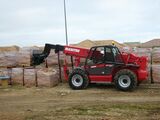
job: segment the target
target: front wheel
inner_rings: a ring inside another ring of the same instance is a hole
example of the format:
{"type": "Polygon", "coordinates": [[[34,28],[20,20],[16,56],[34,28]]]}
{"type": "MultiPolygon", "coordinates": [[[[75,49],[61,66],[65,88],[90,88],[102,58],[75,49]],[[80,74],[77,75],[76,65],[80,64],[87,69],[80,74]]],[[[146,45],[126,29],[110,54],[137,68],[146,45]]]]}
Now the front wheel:
{"type": "Polygon", "coordinates": [[[133,90],[137,85],[137,77],[133,71],[132,73],[132,71],[127,69],[123,69],[123,70],[118,71],[115,76],[114,79],[115,84],[116,88],[120,90],[125,91],[133,90]]]}
{"type": "Polygon", "coordinates": [[[69,76],[69,86],[73,89],[77,89],[75,90],[82,89],[83,89],[87,87],[89,83],[88,77],[87,76],[85,72],[81,69],[77,69],[73,70],[73,71],[69,76]]]}

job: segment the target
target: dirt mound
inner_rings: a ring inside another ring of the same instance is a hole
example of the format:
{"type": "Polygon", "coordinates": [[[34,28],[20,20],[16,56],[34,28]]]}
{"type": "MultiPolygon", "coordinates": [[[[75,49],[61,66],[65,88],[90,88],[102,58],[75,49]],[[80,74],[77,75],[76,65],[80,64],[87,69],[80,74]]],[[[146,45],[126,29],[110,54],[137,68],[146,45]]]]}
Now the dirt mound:
{"type": "Polygon", "coordinates": [[[87,39],[88,40],[85,40],[77,44],[72,44],[72,46],[82,47],[87,48],[89,48],[95,45],[96,44],[92,41],[87,39]]]}
{"type": "Polygon", "coordinates": [[[128,46],[132,48],[137,47],[139,47],[141,43],[139,42],[124,42],[123,44],[126,46],[128,46]]]}
{"type": "Polygon", "coordinates": [[[6,46],[4,47],[0,47],[0,52],[15,51],[18,51],[19,49],[19,47],[17,46],[6,46]]]}
{"type": "Polygon", "coordinates": [[[151,48],[155,46],[160,46],[160,39],[154,39],[152,40],[151,40],[147,42],[141,44],[140,47],[151,48]]]}
{"type": "Polygon", "coordinates": [[[90,48],[94,46],[108,45],[112,45],[112,42],[114,42],[117,47],[121,48],[127,45],[124,45],[115,41],[116,40],[98,40],[94,41],[90,40],[86,39],[88,40],[85,40],[77,44],[73,44],[73,46],[83,47],[86,48],[90,48]]]}
{"type": "Polygon", "coordinates": [[[94,41],[96,45],[112,45],[112,43],[113,41],[115,45],[120,48],[124,47],[125,45],[122,44],[114,40],[96,40],[98,41],[94,41]]]}

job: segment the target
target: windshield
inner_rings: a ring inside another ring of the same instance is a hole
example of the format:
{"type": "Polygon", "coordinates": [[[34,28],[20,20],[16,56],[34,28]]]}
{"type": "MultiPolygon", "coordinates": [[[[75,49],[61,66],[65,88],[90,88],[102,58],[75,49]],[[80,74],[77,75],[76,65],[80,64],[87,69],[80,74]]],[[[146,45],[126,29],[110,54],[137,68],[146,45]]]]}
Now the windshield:
{"type": "Polygon", "coordinates": [[[112,48],[113,55],[115,59],[115,62],[118,62],[123,63],[123,61],[120,51],[119,52],[118,48],[114,47],[116,48],[112,48]]]}

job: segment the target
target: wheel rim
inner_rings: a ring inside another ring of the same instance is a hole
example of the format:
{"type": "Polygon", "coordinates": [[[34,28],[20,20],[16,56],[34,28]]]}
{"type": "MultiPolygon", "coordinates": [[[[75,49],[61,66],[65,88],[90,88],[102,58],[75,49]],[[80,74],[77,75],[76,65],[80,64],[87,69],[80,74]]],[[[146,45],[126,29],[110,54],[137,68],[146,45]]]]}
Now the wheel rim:
{"type": "Polygon", "coordinates": [[[124,88],[126,88],[130,86],[131,82],[131,80],[129,76],[125,75],[121,75],[118,80],[119,85],[124,88]]]}
{"type": "Polygon", "coordinates": [[[73,85],[77,87],[80,87],[83,83],[83,79],[81,75],[76,74],[74,75],[73,75],[71,80],[73,85]]]}

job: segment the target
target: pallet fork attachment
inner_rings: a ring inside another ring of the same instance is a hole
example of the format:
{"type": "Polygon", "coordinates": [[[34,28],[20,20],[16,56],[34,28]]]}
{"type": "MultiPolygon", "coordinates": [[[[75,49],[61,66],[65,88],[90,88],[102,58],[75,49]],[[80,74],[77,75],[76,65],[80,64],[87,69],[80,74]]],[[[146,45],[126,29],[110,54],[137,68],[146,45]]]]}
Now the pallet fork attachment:
{"type": "Polygon", "coordinates": [[[59,52],[64,50],[64,46],[58,45],[49,44],[45,44],[45,45],[44,49],[42,53],[34,53],[33,51],[32,60],[32,64],[33,66],[38,65],[44,62],[45,58],[47,58],[50,53],[51,49],[54,49],[55,50],[55,54],[56,52],[58,56],[58,60],[59,74],[59,78],[62,83],[61,72],[61,67],[60,60],[60,56],[59,52]]]}

